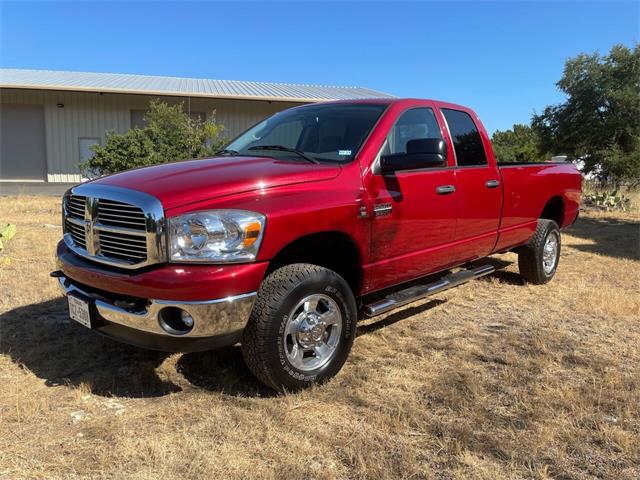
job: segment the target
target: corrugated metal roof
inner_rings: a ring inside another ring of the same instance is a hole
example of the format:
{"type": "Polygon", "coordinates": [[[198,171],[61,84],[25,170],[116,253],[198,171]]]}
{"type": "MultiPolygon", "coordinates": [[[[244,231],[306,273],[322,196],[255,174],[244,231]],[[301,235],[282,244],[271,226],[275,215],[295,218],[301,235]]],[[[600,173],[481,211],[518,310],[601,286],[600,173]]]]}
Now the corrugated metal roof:
{"type": "Polygon", "coordinates": [[[0,69],[0,87],[57,90],[181,96],[248,99],[301,102],[329,100],[373,98],[391,98],[394,96],[367,88],[326,86],[223,80],[185,78],[122,74],[16,69],[0,69]]]}

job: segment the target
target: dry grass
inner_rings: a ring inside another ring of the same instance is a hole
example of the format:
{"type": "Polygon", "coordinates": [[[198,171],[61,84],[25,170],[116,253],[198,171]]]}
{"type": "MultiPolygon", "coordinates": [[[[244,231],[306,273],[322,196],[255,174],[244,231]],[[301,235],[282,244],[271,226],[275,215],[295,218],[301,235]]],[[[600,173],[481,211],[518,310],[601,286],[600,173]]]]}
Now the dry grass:
{"type": "Polygon", "coordinates": [[[54,268],[53,250],[61,231],[44,224],[60,224],[56,198],[0,197],[0,219],[18,224],[18,233],[0,261],[0,477],[221,478],[602,478],[640,478],[640,304],[639,215],[587,213],[564,236],[564,250],[556,280],[544,287],[521,284],[512,253],[498,258],[507,265],[496,274],[362,325],[349,362],[332,383],[297,394],[276,397],[259,386],[244,367],[238,347],[212,353],[172,355],[143,351],[107,340],[67,320],[65,306],[47,273],[54,268]]]}

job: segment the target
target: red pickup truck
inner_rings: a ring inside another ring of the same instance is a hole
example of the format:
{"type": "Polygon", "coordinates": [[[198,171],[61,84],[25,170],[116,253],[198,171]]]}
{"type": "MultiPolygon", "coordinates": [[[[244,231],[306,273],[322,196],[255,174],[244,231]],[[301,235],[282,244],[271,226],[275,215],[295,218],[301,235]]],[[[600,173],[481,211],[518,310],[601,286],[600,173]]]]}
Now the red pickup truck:
{"type": "Polygon", "coordinates": [[[295,389],[330,378],[340,370],[352,346],[359,314],[374,316],[495,270],[490,264],[469,263],[496,253],[517,251],[520,271],[526,281],[541,285],[554,277],[560,254],[560,229],[574,223],[579,211],[581,175],[570,163],[497,164],[485,128],[471,109],[438,101],[411,99],[373,100],[309,104],[278,113],[242,133],[214,158],[178,162],[122,172],[73,187],[63,197],[64,238],[57,247],[58,270],[53,272],[68,300],[71,318],[111,338],[148,348],[172,351],[198,351],[240,342],[247,364],[259,380],[276,390],[295,389]],[[429,275],[433,279],[420,283],[419,279],[429,275]]]}

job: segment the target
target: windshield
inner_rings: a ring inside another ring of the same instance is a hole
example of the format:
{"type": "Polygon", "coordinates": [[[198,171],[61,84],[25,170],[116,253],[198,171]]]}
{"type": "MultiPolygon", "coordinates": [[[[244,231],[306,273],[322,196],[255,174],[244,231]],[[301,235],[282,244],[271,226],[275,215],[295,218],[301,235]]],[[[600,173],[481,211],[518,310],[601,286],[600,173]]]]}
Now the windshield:
{"type": "Polygon", "coordinates": [[[316,162],[347,162],[353,159],[369,133],[386,107],[384,104],[341,104],[311,105],[295,108],[278,113],[254,126],[231,142],[222,152],[226,153],[253,156],[265,156],[302,161],[309,160],[316,162]]]}

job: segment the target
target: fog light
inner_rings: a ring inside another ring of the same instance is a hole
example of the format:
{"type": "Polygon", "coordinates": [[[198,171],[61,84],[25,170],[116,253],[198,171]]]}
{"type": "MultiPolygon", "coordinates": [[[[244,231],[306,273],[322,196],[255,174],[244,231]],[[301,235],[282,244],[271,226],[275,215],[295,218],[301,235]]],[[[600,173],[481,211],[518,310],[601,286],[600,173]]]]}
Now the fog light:
{"type": "Polygon", "coordinates": [[[181,310],[181,319],[184,324],[187,328],[191,328],[194,324],[194,320],[192,316],[186,311],[185,310],[181,310]]]}
{"type": "Polygon", "coordinates": [[[193,328],[195,322],[193,317],[187,312],[177,307],[164,307],[159,313],[159,318],[158,318],[160,326],[168,333],[172,335],[183,335],[189,333],[193,328]]]}

